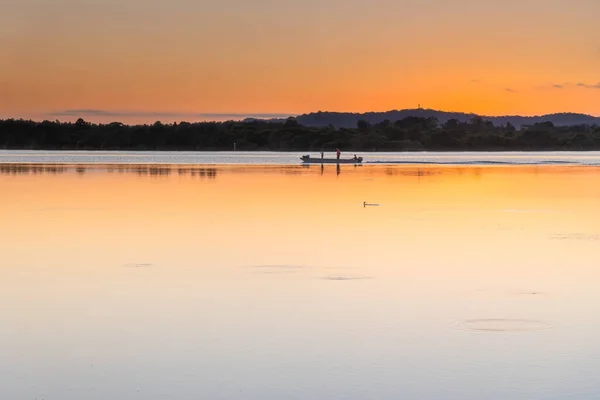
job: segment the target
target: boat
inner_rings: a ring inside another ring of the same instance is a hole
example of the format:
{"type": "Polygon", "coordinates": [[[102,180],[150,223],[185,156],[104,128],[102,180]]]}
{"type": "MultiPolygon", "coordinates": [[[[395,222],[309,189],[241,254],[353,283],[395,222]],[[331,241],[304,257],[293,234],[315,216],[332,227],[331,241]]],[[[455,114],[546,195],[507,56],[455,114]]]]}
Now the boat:
{"type": "Polygon", "coordinates": [[[323,164],[327,163],[328,164],[361,164],[364,159],[361,157],[354,158],[348,159],[341,159],[323,158],[317,157],[313,158],[308,155],[303,155],[300,159],[305,163],[323,164]]]}

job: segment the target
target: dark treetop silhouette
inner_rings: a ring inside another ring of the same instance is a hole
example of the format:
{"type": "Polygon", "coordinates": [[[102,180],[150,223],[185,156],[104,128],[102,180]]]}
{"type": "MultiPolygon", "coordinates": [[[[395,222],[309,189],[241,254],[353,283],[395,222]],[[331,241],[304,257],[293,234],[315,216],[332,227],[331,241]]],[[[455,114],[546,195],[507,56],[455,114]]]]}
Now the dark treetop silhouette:
{"type": "MultiPolygon", "coordinates": [[[[478,115],[470,113],[440,111],[431,109],[420,108],[416,109],[393,110],[381,112],[352,113],[332,112],[315,112],[297,116],[298,122],[305,126],[318,127],[332,125],[338,128],[353,128],[357,126],[358,121],[362,120],[372,124],[376,124],[386,120],[395,121],[410,117],[435,118],[441,125],[453,119],[462,122],[468,122],[478,115]]],[[[536,123],[550,122],[558,126],[563,126],[600,124],[600,118],[578,113],[558,113],[538,116],[520,116],[516,115],[494,116],[478,116],[485,120],[490,121],[495,125],[500,126],[509,123],[518,128],[524,125],[532,125],[536,123]]]]}
{"type": "Polygon", "coordinates": [[[267,121],[179,123],[128,126],[117,122],[106,124],[93,124],[80,119],[73,123],[52,122],[48,121],[38,122],[23,120],[0,120],[0,149],[41,149],[116,150],[232,150],[235,142],[236,150],[311,151],[330,150],[338,147],[344,151],[477,151],[600,150],[600,127],[595,124],[583,124],[567,126],[556,126],[551,122],[539,122],[517,128],[509,122],[500,125],[476,116],[467,121],[451,119],[442,124],[432,117],[409,116],[396,121],[385,120],[374,124],[360,119],[353,128],[317,127],[302,126],[294,117],[282,121],[267,121]]]}

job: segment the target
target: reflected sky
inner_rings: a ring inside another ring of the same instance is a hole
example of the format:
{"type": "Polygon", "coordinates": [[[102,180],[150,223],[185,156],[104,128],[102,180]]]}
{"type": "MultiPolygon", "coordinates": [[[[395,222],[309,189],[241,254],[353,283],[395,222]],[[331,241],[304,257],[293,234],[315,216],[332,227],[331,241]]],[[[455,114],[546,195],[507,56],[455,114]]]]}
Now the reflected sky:
{"type": "Polygon", "coordinates": [[[588,399],[600,390],[594,372],[599,368],[600,296],[597,292],[600,233],[600,167],[490,167],[366,166],[268,166],[28,165],[8,164],[0,166],[0,344],[0,373],[9,384],[0,386],[0,398],[89,399],[357,399],[505,399],[509,398],[588,399]]]}

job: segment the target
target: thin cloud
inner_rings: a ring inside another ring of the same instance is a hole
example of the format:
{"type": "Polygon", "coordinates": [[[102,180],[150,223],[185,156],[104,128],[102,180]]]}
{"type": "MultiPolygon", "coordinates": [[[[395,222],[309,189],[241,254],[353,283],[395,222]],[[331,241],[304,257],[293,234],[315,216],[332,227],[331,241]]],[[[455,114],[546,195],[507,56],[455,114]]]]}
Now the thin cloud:
{"type": "Polygon", "coordinates": [[[581,83],[577,83],[577,86],[580,87],[588,89],[600,89],[600,82],[599,82],[595,84],[588,84],[580,82],[581,83]]]}
{"type": "Polygon", "coordinates": [[[122,115],[119,113],[101,110],[89,109],[74,109],[72,110],[65,110],[52,113],[52,115],[57,116],[78,116],[83,115],[104,116],[113,116],[122,115]]]}
{"type": "Polygon", "coordinates": [[[98,109],[69,109],[50,113],[55,117],[97,117],[152,118],[179,119],[185,118],[192,119],[202,119],[213,118],[220,119],[255,118],[285,118],[296,115],[291,113],[287,114],[281,113],[185,113],[163,112],[129,111],[102,110],[98,109]]]}
{"type": "Polygon", "coordinates": [[[549,87],[553,89],[565,89],[571,87],[581,88],[588,89],[600,89],[600,82],[599,82],[595,84],[589,84],[582,82],[581,82],[573,84],[569,83],[559,84],[551,84],[549,87]]]}
{"type": "Polygon", "coordinates": [[[518,92],[513,89],[509,88],[505,88],[504,90],[511,93],[516,93],[518,92]]]}
{"type": "Polygon", "coordinates": [[[474,83],[481,83],[481,80],[477,79],[472,79],[471,82],[474,83]]]}

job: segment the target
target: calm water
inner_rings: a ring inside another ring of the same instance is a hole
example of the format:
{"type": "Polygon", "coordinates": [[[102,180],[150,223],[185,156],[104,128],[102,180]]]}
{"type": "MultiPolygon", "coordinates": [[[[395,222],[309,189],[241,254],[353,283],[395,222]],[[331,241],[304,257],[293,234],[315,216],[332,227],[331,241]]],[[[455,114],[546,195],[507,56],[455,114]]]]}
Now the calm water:
{"type": "MultiPolygon", "coordinates": [[[[0,163],[23,163],[106,164],[229,164],[296,165],[300,163],[299,157],[305,153],[315,157],[321,157],[317,152],[148,152],[114,151],[12,151],[0,150],[0,163]]],[[[562,165],[567,164],[600,166],[600,152],[469,152],[445,152],[441,153],[431,152],[410,153],[392,152],[360,152],[358,156],[363,156],[365,164],[377,163],[388,164],[465,164],[469,165],[486,164],[522,164],[545,165],[562,165]]],[[[353,153],[344,151],[341,158],[351,158],[353,153]]],[[[335,153],[326,153],[326,157],[335,157],[335,153]]]]}
{"type": "MultiPolygon", "coordinates": [[[[128,153],[128,165],[105,165],[111,155],[31,154],[0,155],[1,162],[24,160],[27,164],[1,164],[0,168],[0,399],[91,400],[230,400],[499,399],[592,399],[600,395],[600,290],[600,168],[591,166],[417,166],[395,165],[334,166],[262,165],[141,165],[128,153]],[[92,157],[96,165],[73,165],[75,157],[92,157]],[[48,158],[65,165],[32,164],[48,158]]],[[[196,164],[196,157],[220,157],[200,154],[181,156],[196,164]]]]}

